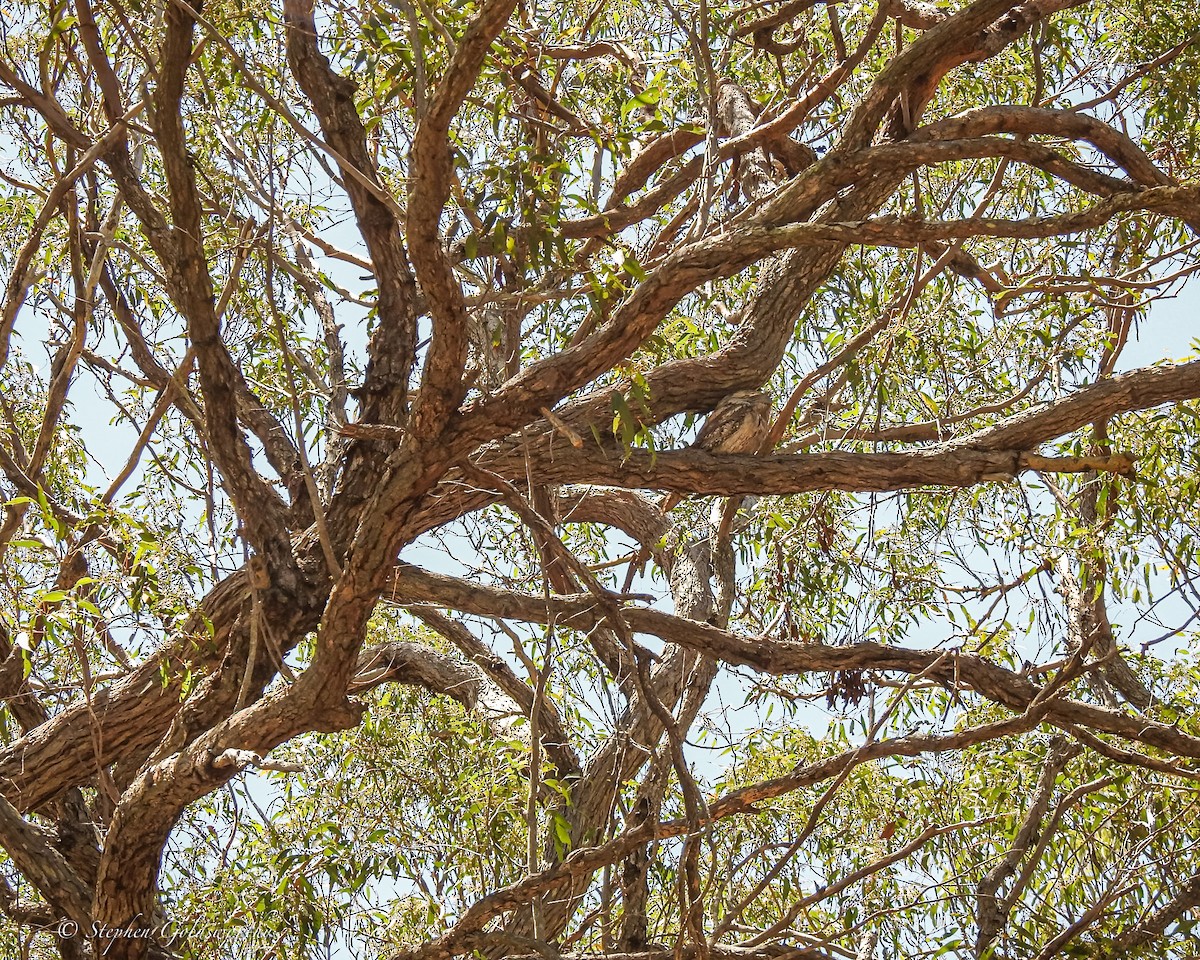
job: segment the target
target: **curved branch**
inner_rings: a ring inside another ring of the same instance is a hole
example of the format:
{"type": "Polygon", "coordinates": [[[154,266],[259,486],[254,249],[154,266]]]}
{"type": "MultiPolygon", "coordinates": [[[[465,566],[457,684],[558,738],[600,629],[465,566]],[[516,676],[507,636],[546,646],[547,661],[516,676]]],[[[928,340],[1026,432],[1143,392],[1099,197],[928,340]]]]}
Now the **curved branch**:
{"type": "Polygon", "coordinates": [[[406,411],[409,380],[416,357],[416,288],[400,236],[400,223],[396,210],[379,195],[384,192],[366,146],[366,133],[354,103],[355,83],[337,74],[319,49],[312,0],[285,0],[284,13],[287,36],[287,55],[289,68],[312,105],[328,143],[336,150],[345,188],[369,254],[379,291],[377,306],[380,324],[368,344],[369,363],[362,390],[362,413],[379,422],[400,423],[406,411]]]}
{"type": "Polygon", "coordinates": [[[295,585],[295,567],[288,538],[285,503],[255,470],[251,451],[237,425],[237,384],[241,377],[222,341],[220,321],[216,313],[214,289],[203,244],[202,211],[193,165],[189,157],[182,113],[185,80],[193,51],[194,18],[174,3],[167,9],[165,34],[160,55],[161,68],[154,113],[157,144],[162,157],[173,224],[171,250],[157,249],[173,302],[187,321],[189,336],[195,348],[205,402],[204,417],[207,444],[229,487],[230,495],[243,519],[248,539],[262,553],[282,592],[289,593],[295,585]]]}
{"type": "MultiPolygon", "coordinates": [[[[621,613],[634,632],[648,634],[735,665],[749,666],[772,675],[858,670],[923,674],[952,687],[961,685],[1015,712],[1025,711],[1043,689],[1024,676],[1004,668],[981,656],[899,648],[868,642],[839,646],[814,642],[736,635],[709,625],[649,608],[625,607],[621,613]]],[[[478,615],[516,618],[545,623],[551,615],[562,624],[582,630],[602,619],[594,599],[577,596],[546,599],[495,588],[484,587],[410,567],[398,567],[392,580],[398,598],[456,605],[457,609],[478,615]]],[[[1112,734],[1186,757],[1200,759],[1200,740],[1168,725],[1077,701],[1060,699],[1051,701],[1044,718],[1065,728],[1073,725],[1112,734]]]]}
{"type": "Polygon", "coordinates": [[[422,379],[420,398],[413,413],[415,434],[435,438],[441,434],[445,421],[466,395],[467,386],[462,375],[467,359],[468,331],[463,293],[437,233],[441,213],[450,196],[453,167],[449,128],[483,65],[489,47],[504,28],[517,0],[486,0],[457,46],[448,69],[430,100],[427,111],[417,127],[410,158],[406,229],[412,261],[433,318],[432,339],[422,379]]]}

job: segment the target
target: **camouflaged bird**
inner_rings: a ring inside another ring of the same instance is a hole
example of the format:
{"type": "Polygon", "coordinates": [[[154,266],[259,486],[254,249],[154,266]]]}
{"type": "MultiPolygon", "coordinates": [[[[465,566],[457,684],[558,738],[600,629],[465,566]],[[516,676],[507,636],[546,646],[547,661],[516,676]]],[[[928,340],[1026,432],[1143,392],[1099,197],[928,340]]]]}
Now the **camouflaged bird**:
{"type": "Polygon", "coordinates": [[[747,453],[757,451],[769,428],[772,409],[772,398],[768,392],[745,390],[735,392],[723,398],[704,422],[692,446],[713,453],[747,453]]]}
{"type": "MultiPolygon", "coordinates": [[[[691,446],[712,453],[755,453],[770,429],[773,403],[770,393],[759,390],[742,390],[730,394],[721,400],[705,421],[691,446]]],[[[673,508],[683,497],[679,494],[669,494],[662,502],[661,509],[665,512],[673,508]]]]}

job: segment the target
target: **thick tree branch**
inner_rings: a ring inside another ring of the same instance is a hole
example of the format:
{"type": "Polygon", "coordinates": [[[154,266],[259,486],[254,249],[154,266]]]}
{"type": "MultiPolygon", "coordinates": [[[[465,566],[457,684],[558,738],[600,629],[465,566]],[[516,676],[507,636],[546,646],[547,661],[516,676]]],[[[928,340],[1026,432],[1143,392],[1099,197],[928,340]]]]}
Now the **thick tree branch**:
{"type": "Polygon", "coordinates": [[[453,160],[448,136],[450,126],[483,65],[489,47],[504,28],[517,0],[486,0],[457,46],[450,65],[434,93],[414,137],[409,169],[407,231],[413,263],[434,319],[432,339],[425,365],[419,401],[413,413],[416,432],[432,438],[440,434],[449,415],[458,408],[467,392],[463,378],[467,349],[467,320],[462,291],[438,235],[439,218],[452,190],[453,160]]]}
{"type": "Polygon", "coordinates": [[[416,355],[415,285],[400,235],[400,223],[394,210],[377,195],[383,190],[367,148],[365,130],[354,103],[355,82],[338,75],[318,48],[312,0],[287,0],[284,5],[289,68],[311,103],[327,141],[337,152],[347,192],[380,289],[377,304],[380,323],[368,346],[370,361],[363,384],[362,414],[379,422],[400,423],[407,412],[407,390],[416,355]]]}
{"type": "Polygon", "coordinates": [[[912,452],[879,454],[824,452],[807,454],[759,456],[708,453],[692,449],[648,454],[635,450],[620,464],[598,451],[561,452],[545,461],[545,476],[555,482],[580,483],[585,481],[635,489],[653,489],[698,495],[785,495],[817,490],[841,490],[863,492],[895,490],[928,485],[957,487],[1013,478],[1031,469],[1078,473],[1096,469],[1122,474],[1129,473],[1133,462],[1127,455],[1104,458],[1045,457],[1016,450],[970,450],[957,445],[954,449],[934,448],[912,452]]]}
{"type": "Polygon", "coordinates": [[[236,424],[238,372],[221,339],[221,326],[215,310],[214,289],[204,249],[201,207],[192,161],[189,157],[182,114],[185,78],[192,58],[194,19],[175,4],[167,10],[165,36],[160,54],[161,68],[154,112],[158,146],[163,158],[173,221],[173,249],[158,251],[172,295],[181,314],[187,319],[190,338],[196,350],[205,405],[205,427],[210,449],[229,486],[230,495],[243,517],[248,539],[261,551],[275,579],[274,586],[287,594],[295,589],[295,566],[288,540],[285,504],[254,470],[251,452],[236,424]]]}

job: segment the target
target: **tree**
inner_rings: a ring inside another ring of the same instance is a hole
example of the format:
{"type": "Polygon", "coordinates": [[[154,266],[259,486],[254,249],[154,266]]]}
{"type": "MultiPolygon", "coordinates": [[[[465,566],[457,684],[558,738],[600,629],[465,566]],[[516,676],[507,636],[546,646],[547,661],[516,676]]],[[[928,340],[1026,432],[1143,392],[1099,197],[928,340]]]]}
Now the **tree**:
{"type": "Polygon", "coordinates": [[[3,955],[43,957],[696,957],[1180,957],[1194,953],[1200,871],[1193,624],[1200,361],[1167,363],[1164,322],[1146,315],[1196,270],[1199,10],[1182,1],[982,0],[958,4],[579,0],[284,1],[282,11],[192,0],[13,2],[0,17],[4,299],[0,319],[3,610],[0,628],[3,955]],[[765,390],[773,403],[731,441],[688,440],[723,399],[765,390]]]}

